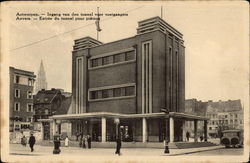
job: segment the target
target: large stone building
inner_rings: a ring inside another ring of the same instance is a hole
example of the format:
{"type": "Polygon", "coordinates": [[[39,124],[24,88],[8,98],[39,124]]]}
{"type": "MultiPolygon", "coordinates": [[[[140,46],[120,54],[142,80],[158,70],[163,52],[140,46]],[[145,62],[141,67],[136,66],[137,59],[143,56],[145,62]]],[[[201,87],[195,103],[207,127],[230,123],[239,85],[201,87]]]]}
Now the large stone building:
{"type": "Polygon", "coordinates": [[[197,120],[206,121],[206,117],[194,115],[184,113],[185,101],[185,49],[183,42],[182,34],[158,16],[138,22],[137,35],[132,37],[104,44],[90,37],[86,37],[75,40],[72,55],[72,95],[73,99],[72,103],[71,114],[59,115],[52,116],[53,122],[53,132],[59,131],[59,126],[69,122],[71,129],[67,131],[70,137],[79,133],[90,134],[93,141],[114,141],[117,136],[121,136],[124,141],[160,142],[166,139],[171,143],[175,141],[183,141],[185,136],[185,121],[192,121],[196,124],[194,128],[197,138],[197,120]]]}
{"type": "Polygon", "coordinates": [[[19,132],[32,129],[33,115],[33,86],[35,81],[35,77],[34,72],[27,71],[11,67],[9,68],[10,84],[10,106],[9,110],[10,124],[10,132],[19,132]]]}

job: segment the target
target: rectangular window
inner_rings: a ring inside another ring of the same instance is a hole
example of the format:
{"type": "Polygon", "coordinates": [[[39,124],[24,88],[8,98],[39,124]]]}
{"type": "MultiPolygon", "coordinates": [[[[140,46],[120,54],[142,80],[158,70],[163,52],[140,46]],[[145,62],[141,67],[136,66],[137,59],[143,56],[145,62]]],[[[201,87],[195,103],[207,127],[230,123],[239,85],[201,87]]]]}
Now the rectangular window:
{"type": "Polygon", "coordinates": [[[135,94],[135,90],[134,92],[135,87],[133,86],[129,86],[131,87],[126,87],[125,90],[125,95],[127,96],[131,96],[135,94]]]}
{"type": "Polygon", "coordinates": [[[33,86],[33,81],[30,77],[28,80],[28,86],[33,86]]]}
{"type": "Polygon", "coordinates": [[[20,80],[20,76],[16,75],[15,76],[15,83],[18,84],[19,84],[20,80]]]}
{"type": "Polygon", "coordinates": [[[16,102],[14,107],[14,111],[20,111],[20,103],[18,102],[16,102]]]}
{"type": "Polygon", "coordinates": [[[237,116],[239,115],[235,114],[235,118],[239,117],[237,116]]]}
{"type": "Polygon", "coordinates": [[[126,52],[125,55],[125,60],[127,61],[134,60],[135,56],[135,51],[128,51],[130,52],[126,52]]]}
{"type": "Polygon", "coordinates": [[[102,98],[108,98],[109,97],[108,94],[108,90],[102,90],[102,98]]]}
{"type": "Polygon", "coordinates": [[[91,66],[93,67],[97,67],[98,65],[98,60],[96,59],[92,59],[91,62],[91,66]]]}
{"type": "Polygon", "coordinates": [[[15,89],[15,98],[20,98],[20,90],[19,89],[15,89]]]}
{"type": "Polygon", "coordinates": [[[120,97],[121,95],[121,88],[115,88],[114,91],[114,97],[120,97]]]}
{"type": "Polygon", "coordinates": [[[114,63],[124,62],[125,60],[125,53],[122,53],[114,55],[114,63]]]}
{"type": "Polygon", "coordinates": [[[27,112],[33,112],[33,104],[27,104],[27,112]]]}
{"type": "Polygon", "coordinates": [[[20,120],[19,116],[15,116],[15,121],[20,121],[20,120]]]}
{"type": "Polygon", "coordinates": [[[93,91],[89,93],[91,93],[91,99],[98,99],[98,92],[97,91],[93,91]]]}
{"type": "Polygon", "coordinates": [[[33,99],[33,96],[31,91],[28,91],[27,94],[27,99],[33,99]]]}
{"type": "Polygon", "coordinates": [[[103,57],[102,60],[103,65],[107,65],[112,63],[112,57],[114,56],[105,56],[107,57],[103,57]]]}

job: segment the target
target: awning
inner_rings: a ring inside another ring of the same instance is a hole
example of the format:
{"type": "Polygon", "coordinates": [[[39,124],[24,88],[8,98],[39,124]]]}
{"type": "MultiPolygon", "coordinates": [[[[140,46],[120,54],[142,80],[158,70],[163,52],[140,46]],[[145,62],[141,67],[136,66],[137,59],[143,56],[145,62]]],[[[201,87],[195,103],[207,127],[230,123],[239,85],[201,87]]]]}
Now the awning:
{"type": "Polygon", "coordinates": [[[183,118],[187,120],[209,120],[209,118],[202,116],[198,116],[190,114],[184,113],[175,112],[171,112],[167,114],[162,112],[156,113],[138,114],[123,114],[119,113],[103,112],[92,112],[90,113],[71,114],[56,115],[49,117],[49,119],[68,120],[80,119],[99,118],[105,117],[106,118],[146,118],[158,118],[162,117],[165,118],[174,117],[179,118],[183,118]]]}

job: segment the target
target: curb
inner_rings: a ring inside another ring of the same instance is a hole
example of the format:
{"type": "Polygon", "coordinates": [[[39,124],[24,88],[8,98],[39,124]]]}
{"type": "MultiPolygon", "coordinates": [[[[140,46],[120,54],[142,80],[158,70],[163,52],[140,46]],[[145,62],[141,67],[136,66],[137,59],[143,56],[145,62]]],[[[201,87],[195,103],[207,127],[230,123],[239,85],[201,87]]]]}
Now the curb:
{"type": "Polygon", "coordinates": [[[208,149],[196,151],[185,152],[181,153],[171,154],[165,154],[162,156],[173,156],[182,155],[196,153],[207,151],[217,150],[222,149],[225,147],[223,146],[220,147],[212,149],[208,149]]]}

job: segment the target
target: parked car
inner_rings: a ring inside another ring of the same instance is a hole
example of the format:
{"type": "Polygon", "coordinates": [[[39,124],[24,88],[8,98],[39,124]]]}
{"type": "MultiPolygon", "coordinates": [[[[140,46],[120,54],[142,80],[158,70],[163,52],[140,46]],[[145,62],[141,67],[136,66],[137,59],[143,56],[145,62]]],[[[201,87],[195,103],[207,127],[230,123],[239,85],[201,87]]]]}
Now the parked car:
{"type": "Polygon", "coordinates": [[[225,145],[226,148],[231,147],[243,147],[243,131],[241,130],[224,130],[223,132],[222,130],[221,144],[225,145]]]}

